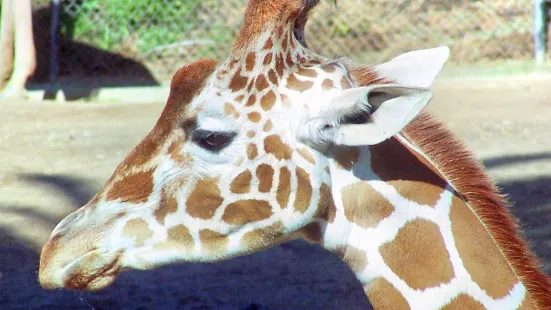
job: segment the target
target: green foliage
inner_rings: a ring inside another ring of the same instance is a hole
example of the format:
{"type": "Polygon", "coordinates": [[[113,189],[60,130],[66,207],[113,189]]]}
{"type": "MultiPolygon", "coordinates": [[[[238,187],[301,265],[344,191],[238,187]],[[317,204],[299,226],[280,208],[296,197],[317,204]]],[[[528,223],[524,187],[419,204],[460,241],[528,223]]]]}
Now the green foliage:
{"type": "Polygon", "coordinates": [[[204,21],[200,20],[199,12],[204,1],[198,0],[172,1],[163,0],[77,0],[75,4],[65,0],[62,18],[62,32],[71,39],[85,40],[99,48],[111,50],[129,49],[133,52],[145,52],[156,46],[169,44],[183,40],[190,39],[190,33],[199,27],[204,21]]]}

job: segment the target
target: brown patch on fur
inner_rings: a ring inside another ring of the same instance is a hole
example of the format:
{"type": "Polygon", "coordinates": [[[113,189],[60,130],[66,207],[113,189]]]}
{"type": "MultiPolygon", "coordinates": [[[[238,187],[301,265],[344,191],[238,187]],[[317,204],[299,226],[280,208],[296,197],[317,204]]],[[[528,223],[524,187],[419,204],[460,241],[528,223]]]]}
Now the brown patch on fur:
{"type": "Polygon", "coordinates": [[[272,214],[272,208],[268,202],[263,200],[255,200],[252,199],[248,200],[240,200],[228,205],[222,217],[222,220],[229,224],[238,225],[243,225],[248,223],[260,221],[269,218],[272,214]]]}
{"type": "Polygon", "coordinates": [[[362,271],[366,268],[368,263],[367,254],[365,251],[349,245],[345,246],[341,246],[337,247],[336,251],[343,260],[343,261],[349,265],[353,272],[358,273],[362,271]]]}
{"type": "Polygon", "coordinates": [[[218,252],[223,250],[227,247],[228,241],[227,236],[221,234],[215,231],[207,229],[199,230],[199,235],[201,242],[202,247],[210,252],[218,252]]]}
{"type": "Polygon", "coordinates": [[[294,49],[296,48],[297,44],[295,39],[293,38],[295,37],[290,37],[291,48],[294,49]]]}
{"type": "Polygon", "coordinates": [[[247,155],[249,160],[253,160],[254,159],[258,156],[258,152],[257,147],[256,145],[251,143],[247,147],[247,155]]]}
{"type": "Polygon", "coordinates": [[[251,94],[248,99],[246,104],[244,105],[247,106],[253,106],[256,102],[256,96],[253,94],[251,94]]]}
{"type": "Polygon", "coordinates": [[[246,59],[246,71],[251,71],[254,69],[255,63],[256,54],[253,52],[251,52],[247,54],[246,59]]]}
{"type": "Polygon", "coordinates": [[[283,75],[285,67],[282,54],[278,54],[276,58],[276,68],[277,74],[281,77],[283,77],[283,75]]]}
{"type": "Polygon", "coordinates": [[[299,230],[299,231],[303,237],[305,239],[309,242],[313,243],[317,243],[321,242],[322,235],[321,226],[320,224],[316,222],[312,222],[299,230]]]}
{"type": "Polygon", "coordinates": [[[194,243],[193,239],[187,227],[186,226],[181,224],[170,228],[167,232],[168,235],[167,240],[170,243],[174,242],[186,248],[192,248],[194,243]]]}
{"type": "Polygon", "coordinates": [[[371,167],[374,173],[378,175],[382,180],[392,185],[404,197],[419,203],[434,206],[439,199],[441,194],[446,187],[447,183],[441,176],[427,166],[426,161],[423,161],[410,150],[405,148],[397,139],[393,138],[376,145],[370,146],[371,158],[371,167]],[[407,169],[398,169],[395,167],[407,167],[407,169]],[[420,185],[424,190],[419,190],[420,185]]]}
{"type": "Polygon", "coordinates": [[[357,183],[348,185],[342,188],[341,191],[344,207],[345,217],[351,222],[355,223],[359,226],[364,228],[375,227],[384,219],[391,215],[395,209],[386,198],[376,191],[365,181],[358,181],[357,183]]]}
{"type": "Polygon", "coordinates": [[[291,68],[294,66],[294,62],[292,58],[292,54],[291,53],[287,53],[286,56],[285,60],[288,67],[291,68]]]}
{"type": "Polygon", "coordinates": [[[396,237],[393,241],[383,244],[380,248],[380,252],[385,262],[397,276],[404,280],[410,288],[421,290],[447,283],[454,277],[454,273],[452,265],[439,228],[435,223],[424,220],[415,220],[408,223],[400,229],[396,237]]]}
{"type": "Polygon", "coordinates": [[[397,180],[386,182],[391,185],[392,185],[401,196],[422,205],[426,205],[430,207],[435,207],[442,194],[444,193],[444,189],[440,187],[434,186],[431,184],[424,184],[424,188],[420,191],[419,188],[412,186],[411,182],[407,181],[397,180]]]}
{"type": "Polygon", "coordinates": [[[202,219],[210,219],[223,202],[218,185],[218,180],[209,178],[207,179],[202,179],[198,181],[194,189],[186,201],[186,210],[190,216],[202,219]]]}
{"type": "Polygon", "coordinates": [[[233,59],[229,62],[228,66],[230,70],[232,70],[238,62],[238,60],[234,59],[233,59]]]}
{"type": "Polygon", "coordinates": [[[294,208],[298,211],[302,213],[306,212],[310,204],[312,196],[312,187],[309,175],[304,169],[298,167],[296,168],[298,187],[297,186],[296,198],[294,208]]]}
{"type": "Polygon", "coordinates": [[[283,31],[284,31],[283,27],[277,27],[276,30],[276,38],[281,39],[283,39],[283,31]]]}
{"type": "Polygon", "coordinates": [[[338,169],[351,170],[354,165],[359,159],[361,151],[360,147],[347,147],[343,146],[334,149],[332,156],[334,160],[335,165],[338,169]]]}
{"type": "Polygon", "coordinates": [[[317,77],[318,74],[316,70],[309,68],[299,67],[298,71],[297,69],[297,74],[299,75],[313,78],[317,77]]]}
{"type": "Polygon", "coordinates": [[[259,181],[259,185],[258,188],[259,192],[264,192],[262,193],[270,192],[272,185],[274,173],[274,169],[270,166],[266,164],[262,164],[257,167],[256,171],[256,175],[259,181]]]}
{"type": "Polygon", "coordinates": [[[292,149],[288,145],[284,143],[278,135],[271,135],[266,137],[264,141],[264,148],[266,153],[270,153],[274,155],[277,159],[282,160],[284,159],[289,161],[292,157],[292,149]]]}
{"type": "Polygon", "coordinates": [[[270,82],[274,85],[277,85],[279,81],[276,72],[272,69],[270,69],[268,73],[268,77],[270,82]]]}
{"type": "Polygon", "coordinates": [[[281,238],[282,240],[284,227],[283,222],[279,221],[269,226],[257,229],[249,232],[245,234],[241,240],[249,249],[260,249],[267,248],[274,245],[281,238]]]}
{"type": "Polygon", "coordinates": [[[263,61],[263,65],[265,66],[269,66],[271,63],[273,58],[273,54],[272,53],[268,53],[265,57],[263,61]]]}
{"type": "Polygon", "coordinates": [[[250,129],[247,133],[247,137],[252,139],[253,138],[255,137],[256,133],[255,131],[251,130],[250,129]]]}
{"type": "Polygon", "coordinates": [[[258,123],[261,119],[262,118],[260,113],[256,112],[252,112],[248,114],[248,116],[249,120],[250,120],[255,123],[258,123]]]}
{"type": "Polygon", "coordinates": [[[453,137],[451,133],[427,114],[422,114],[405,128],[405,137],[424,152],[447,179],[452,181],[454,187],[466,200],[472,210],[482,222],[487,230],[515,273],[526,287],[529,298],[534,302],[535,306],[543,309],[551,306],[551,282],[548,276],[543,273],[534,253],[529,250],[526,244],[519,235],[519,229],[515,220],[510,216],[508,204],[503,196],[499,194],[495,187],[489,180],[480,164],[462,144],[453,137]]]}
{"type": "Polygon", "coordinates": [[[305,159],[309,162],[313,164],[315,164],[315,161],[313,156],[308,149],[304,148],[298,148],[297,152],[305,159]]]}
{"type": "Polygon", "coordinates": [[[241,75],[241,69],[240,67],[232,78],[229,85],[230,89],[234,92],[238,91],[246,87],[248,80],[248,78],[241,75]]]}
{"type": "Polygon", "coordinates": [[[335,65],[330,63],[331,64],[329,64],[322,66],[322,68],[325,72],[329,73],[333,73],[337,70],[336,69],[335,65]]]}
{"type": "Polygon", "coordinates": [[[286,85],[287,88],[295,91],[302,92],[307,90],[313,87],[314,83],[311,81],[302,81],[298,79],[297,78],[295,74],[292,74],[288,77],[286,85]]]}
{"type": "Polygon", "coordinates": [[[288,36],[287,36],[283,38],[282,41],[282,49],[283,51],[287,51],[288,47],[288,36]]]}
{"type": "Polygon", "coordinates": [[[154,215],[159,223],[164,226],[166,216],[169,214],[172,214],[176,212],[178,208],[178,203],[176,199],[173,195],[167,193],[164,188],[161,193],[161,198],[159,206],[154,212],[154,215]]]}
{"type": "Polygon", "coordinates": [[[122,233],[123,237],[135,237],[136,247],[140,247],[144,246],[145,241],[153,236],[153,231],[149,227],[148,223],[142,219],[132,219],[127,222],[124,227],[122,233]]]}
{"type": "Polygon", "coordinates": [[[319,65],[321,64],[321,60],[314,58],[310,58],[308,61],[308,65],[310,66],[319,65]]]}
{"type": "Polygon", "coordinates": [[[273,128],[273,123],[268,119],[265,124],[263,128],[264,132],[268,132],[272,130],[273,128]]]}
{"type": "Polygon", "coordinates": [[[442,308],[442,310],[461,310],[465,309],[482,310],[486,309],[482,304],[470,296],[465,294],[461,294],[457,296],[450,302],[450,303],[442,308]]]}
{"type": "Polygon", "coordinates": [[[287,207],[291,190],[291,174],[288,168],[284,167],[281,167],[280,172],[279,179],[279,183],[277,193],[277,201],[280,206],[282,209],[287,207]]]}
{"type": "Polygon", "coordinates": [[[255,79],[251,79],[248,85],[247,89],[247,93],[251,93],[252,90],[256,80],[255,79]]]}
{"type": "Polygon", "coordinates": [[[369,67],[364,67],[347,64],[346,68],[354,81],[355,80],[359,86],[365,86],[377,84],[385,84],[392,83],[395,81],[387,80],[369,67]]]}
{"type": "Polygon", "coordinates": [[[269,111],[274,105],[276,100],[276,96],[274,92],[273,91],[269,91],[268,93],[261,98],[261,106],[265,111],[269,111]]]}
{"type": "Polygon", "coordinates": [[[352,87],[350,82],[348,78],[345,76],[344,75],[341,79],[340,84],[341,84],[341,88],[344,90],[349,89],[352,87]]]}
{"type": "Polygon", "coordinates": [[[268,39],[263,48],[263,50],[268,50],[272,48],[273,47],[273,43],[272,38],[268,38],[268,39]]]}
{"type": "Polygon", "coordinates": [[[328,221],[329,223],[333,223],[336,216],[336,209],[330,188],[327,184],[323,183],[320,187],[320,197],[318,203],[318,208],[315,217],[324,219],[328,221]]]}
{"type": "Polygon", "coordinates": [[[233,107],[233,104],[229,103],[225,103],[224,108],[224,113],[227,117],[228,116],[232,117],[236,119],[239,118],[239,114],[237,110],[233,107]]]}
{"type": "Polygon", "coordinates": [[[325,90],[329,90],[334,88],[334,84],[332,80],[330,79],[326,79],[322,82],[321,86],[322,84],[322,89],[325,90]]]}
{"type": "Polygon", "coordinates": [[[374,309],[387,310],[407,310],[411,309],[408,302],[400,292],[389,282],[383,278],[377,278],[371,282],[369,286],[365,287],[364,285],[364,290],[370,301],[374,309]]]}
{"type": "Polygon", "coordinates": [[[235,100],[237,102],[242,103],[244,99],[244,95],[240,95],[236,97],[235,100]]]}
{"type": "Polygon", "coordinates": [[[268,83],[264,74],[260,74],[256,79],[256,88],[259,92],[269,87],[269,83],[268,83]]]}
{"type": "Polygon", "coordinates": [[[250,187],[252,178],[252,174],[248,169],[240,174],[234,179],[230,185],[230,192],[238,194],[242,194],[250,192],[250,187]]]}
{"type": "Polygon", "coordinates": [[[147,170],[149,171],[140,172],[126,176],[121,180],[114,183],[106,196],[106,200],[113,200],[120,199],[121,202],[140,203],[146,202],[148,200],[148,196],[153,192],[153,170],[147,170]]]}
{"type": "Polygon", "coordinates": [[[463,201],[454,196],[451,208],[450,216],[455,243],[457,249],[467,271],[471,276],[473,281],[479,285],[491,297],[495,299],[503,297],[509,293],[518,280],[505,259],[484,227],[480,222],[476,216],[463,201]]]}

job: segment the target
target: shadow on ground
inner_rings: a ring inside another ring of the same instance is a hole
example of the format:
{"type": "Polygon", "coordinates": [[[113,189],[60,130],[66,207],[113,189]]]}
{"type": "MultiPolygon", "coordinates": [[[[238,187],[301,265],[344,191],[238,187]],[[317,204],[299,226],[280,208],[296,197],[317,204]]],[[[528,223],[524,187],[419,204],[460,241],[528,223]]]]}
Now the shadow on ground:
{"type": "MultiPolygon", "coordinates": [[[[347,266],[334,255],[318,247],[299,241],[291,242],[259,253],[214,264],[179,264],[148,271],[125,271],[113,285],[102,291],[91,293],[87,292],[45,291],[37,283],[38,254],[10,232],[0,228],[0,303],[3,309],[29,308],[38,309],[56,309],[69,306],[74,309],[319,309],[361,309],[370,308],[361,286],[347,266]]],[[[519,219],[537,254],[541,257],[547,273],[551,273],[551,225],[551,176],[537,179],[499,183],[499,185],[514,203],[513,212],[519,219]]],[[[64,193],[76,208],[86,203],[99,187],[88,185],[90,181],[64,176],[24,175],[30,184],[47,186],[64,193]]],[[[486,166],[504,165],[526,161],[547,159],[550,155],[496,158],[485,161],[486,166]]],[[[59,221],[37,213],[30,206],[17,212],[46,221],[59,221]]]]}
{"type": "MultiPolygon", "coordinates": [[[[531,243],[531,247],[540,258],[544,271],[551,276],[551,175],[537,178],[526,180],[520,180],[504,182],[498,182],[498,186],[502,192],[506,194],[513,206],[511,209],[512,213],[518,218],[525,237],[531,243]]],[[[551,153],[539,153],[535,154],[512,156],[505,156],[484,160],[483,163],[486,168],[498,168],[496,167],[518,164],[524,164],[536,161],[551,161],[551,153]]]]}
{"type": "Polygon", "coordinates": [[[524,164],[536,161],[551,160],[551,153],[545,152],[544,153],[521,155],[516,155],[504,156],[488,159],[483,161],[483,165],[488,169],[495,168],[502,166],[517,164],[524,164]]]}
{"type": "MultiPolygon", "coordinates": [[[[84,43],[74,41],[67,37],[62,37],[60,41],[59,60],[60,66],[59,71],[60,79],[58,85],[59,89],[63,91],[66,100],[76,100],[84,98],[93,98],[100,88],[110,87],[155,86],[159,84],[151,72],[141,63],[131,58],[132,51],[126,51],[126,56],[124,50],[120,53],[109,52],[84,43]]],[[[50,69],[50,35],[51,9],[49,4],[33,11],[33,32],[37,55],[37,67],[27,87],[28,90],[50,90],[48,80],[50,69]]]]}

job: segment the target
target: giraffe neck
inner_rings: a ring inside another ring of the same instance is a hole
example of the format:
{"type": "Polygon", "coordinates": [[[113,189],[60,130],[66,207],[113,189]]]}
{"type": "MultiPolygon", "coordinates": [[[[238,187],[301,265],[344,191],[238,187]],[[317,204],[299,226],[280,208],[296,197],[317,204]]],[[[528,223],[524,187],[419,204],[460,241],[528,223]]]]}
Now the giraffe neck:
{"type": "Polygon", "coordinates": [[[296,22],[293,20],[286,20],[266,25],[265,26],[268,30],[261,33],[258,38],[251,43],[247,44],[237,44],[233,49],[232,53],[218,69],[216,75],[216,84],[220,89],[228,88],[235,93],[240,90],[244,93],[249,94],[255,90],[254,86],[263,86],[263,78],[275,85],[283,78],[285,73],[297,66],[309,66],[320,63],[319,60],[323,58],[303,46],[304,42],[300,40],[294,32],[292,24],[296,22]],[[250,82],[256,82],[256,85],[250,82]]]}
{"type": "Polygon", "coordinates": [[[321,242],[325,248],[337,252],[356,274],[375,308],[437,309],[446,305],[468,305],[469,309],[479,307],[508,309],[513,305],[520,306],[525,300],[526,290],[489,232],[462,195],[455,191],[452,184],[446,180],[423,153],[401,135],[378,145],[368,147],[339,149],[333,151],[330,166],[335,210],[330,211],[321,242]]]}

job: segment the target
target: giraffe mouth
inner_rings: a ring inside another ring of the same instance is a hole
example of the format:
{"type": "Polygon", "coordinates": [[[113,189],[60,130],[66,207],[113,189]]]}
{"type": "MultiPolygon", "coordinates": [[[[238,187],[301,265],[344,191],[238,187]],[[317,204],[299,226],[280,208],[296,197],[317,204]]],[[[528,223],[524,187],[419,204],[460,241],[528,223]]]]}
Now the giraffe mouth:
{"type": "Polygon", "coordinates": [[[120,259],[120,252],[112,254],[103,252],[99,250],[94,250],[74,260],[63,268],[60,272],[62,281],[62,285],[65,289],[72,290],[84,290],[93,291],[102,289],[110,285],[114,282],[121,270],[120,259]]]}

